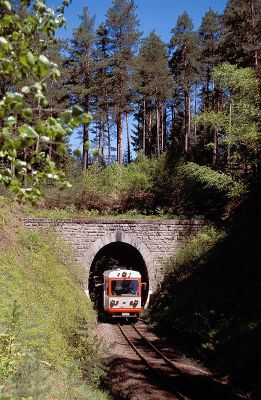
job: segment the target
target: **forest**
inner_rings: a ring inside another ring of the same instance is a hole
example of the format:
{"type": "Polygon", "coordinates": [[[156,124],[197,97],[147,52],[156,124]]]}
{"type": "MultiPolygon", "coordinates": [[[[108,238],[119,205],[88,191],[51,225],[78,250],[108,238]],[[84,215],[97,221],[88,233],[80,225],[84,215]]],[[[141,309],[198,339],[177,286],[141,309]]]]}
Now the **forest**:
{"type": "MultiPolygon", "coordinates": [[[[137,9],[133,1],[118,0],[113,2],[107,13],[106,20],[97,28],[87,6],[83,8],[78,27],[73,30],[72,37],[65,40],[55,39],[55,29],[64,24],[63,20],[47,21],[45,27],[39,28],[29,13],[48,13],[49,9],[40,3],[42,8],[28,8],[30,2],[13,1],[13,9],[21,25],[21,34],[27,35],[28,43],[17,49],[12,61],[6,57],[11,48],[2,40],[2,51],[0,91],[2,99],[1,167],[2,171],[1,183],[12,190],[18,197],[35,201],[46,188],[51,205],[67,203],[73,209],[103,209],[122,212],[133,208],[144,214],[163,213],[191,215],[215,214],[216,207],[219,215],[224,202],[234,204],[246,192],[249,182],[258,177],[260,158],[260,2],[256,0],[247,1],[235,0],[228,2],[222,16],[209,9],[203,17],[199,29],[195,30],[191,19],[186,11],[173,22],[169,43],[164,43],[155,31],[143,39],[136,13],[137,9]],[[72,195],[73,189],[57,195],[51,181],[61,181],[59,185],[68,187],[64,175],[77,184],[77,200],[72,195]],[[79,135],[83,149],[70,150],[69,139],[73,135],[79,135]],[[97,190],[108,194],[104,205],[97,190]],[[3,122],[9,112],[13,121],[3,122]],[[201,196],[202,187],[206,192],[206,196],[201,196]],[[16,65],[15,73],[10,64],[16,65]],[[34,82],[34,74],[40,82],[34,82]],[[107,181],[116,181],[112,186],[107,181]],[[20,93],[16,96],[13,89],[20,93]]],[[[2,10],[2,33],[7,32],[17,48],[17,39],[8,15],[2,10]]]]}

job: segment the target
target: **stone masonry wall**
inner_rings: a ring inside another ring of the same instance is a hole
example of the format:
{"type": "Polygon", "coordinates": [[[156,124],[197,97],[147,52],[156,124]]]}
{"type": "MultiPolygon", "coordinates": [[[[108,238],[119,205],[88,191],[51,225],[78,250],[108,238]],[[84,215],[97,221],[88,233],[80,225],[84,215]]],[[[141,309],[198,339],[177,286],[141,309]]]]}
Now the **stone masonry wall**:
{"type": "MultiPolygon", "coordinates": [[[[129,244],[136,248],[141,254],[147,266],[151,290],[155,289],[157,281],[160,279],[161,267],[162,262],[177,248],[178,242],[188,235],[193,235],[206,223],[201,220],[101,220],[79,219],[68,219],[54,220],[42,218],[26,218],[23,223],[29,228],[53,230],[62,236],[67,243],[71,244],[74,250],[76,259],[87,269],[88,274],[93,260],[99,250],[106,245],[113,242],[124,242],[129,244]]],[[[86,291],[88,287],[88,282],[86,282],[86,291]]]]}

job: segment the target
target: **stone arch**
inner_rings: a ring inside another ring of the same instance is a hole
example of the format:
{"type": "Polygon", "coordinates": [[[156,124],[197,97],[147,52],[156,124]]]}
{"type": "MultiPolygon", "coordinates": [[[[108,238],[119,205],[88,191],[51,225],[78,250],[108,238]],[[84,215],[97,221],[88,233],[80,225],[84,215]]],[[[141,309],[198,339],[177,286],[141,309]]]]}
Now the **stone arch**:
{"type": "Polygon", "coordinates": [[[141,240],[137,238],[134,235],[117,230],[99,238],[94,242],[90,248],[85,254],[85,267],[87,271],[87,280],[85,284],[85,291],[88,296],[88,283],[90,271],[93,261],[97,253],[104,247],[112,243],[119,242],[125,243],[130,245],[134,247],[138,251],[142,257],[147,268],[148,276],[151,288],[154,277],[154,261],[151,253],[147,246],[141,240]]]}

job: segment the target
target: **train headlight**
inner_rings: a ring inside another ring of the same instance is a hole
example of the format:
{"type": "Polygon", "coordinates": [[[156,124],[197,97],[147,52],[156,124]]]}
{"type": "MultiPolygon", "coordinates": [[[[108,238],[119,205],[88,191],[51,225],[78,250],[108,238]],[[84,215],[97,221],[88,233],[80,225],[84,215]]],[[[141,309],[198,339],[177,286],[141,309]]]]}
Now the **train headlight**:
{"type": "Polygon", "coordinates": [[[126,271],[125,273],[124,271],[122,274],[122,278],[123,276],[125,278],[127,275],[126,271]]]}

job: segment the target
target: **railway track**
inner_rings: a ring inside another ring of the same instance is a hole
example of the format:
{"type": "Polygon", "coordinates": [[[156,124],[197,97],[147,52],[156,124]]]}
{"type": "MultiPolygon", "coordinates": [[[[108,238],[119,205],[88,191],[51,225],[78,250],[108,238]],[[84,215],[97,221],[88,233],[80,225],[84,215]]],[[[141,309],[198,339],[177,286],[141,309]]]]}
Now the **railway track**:
{"type": "Polygon", "coordinates": [[[163,387],[168,389],[169,392],[173,393],[173,399],[184,400],[231,400],[236,398],[229,392],[219,387],[217,391],[216,385],[205,385],[199,380],[197,376],[187,374],[175,365],[175,363],[167,357],[149,340],[141,332],[135,324],[118,324],[119,330],[131,347],[149,369],[160,381],[163,387]]]}

